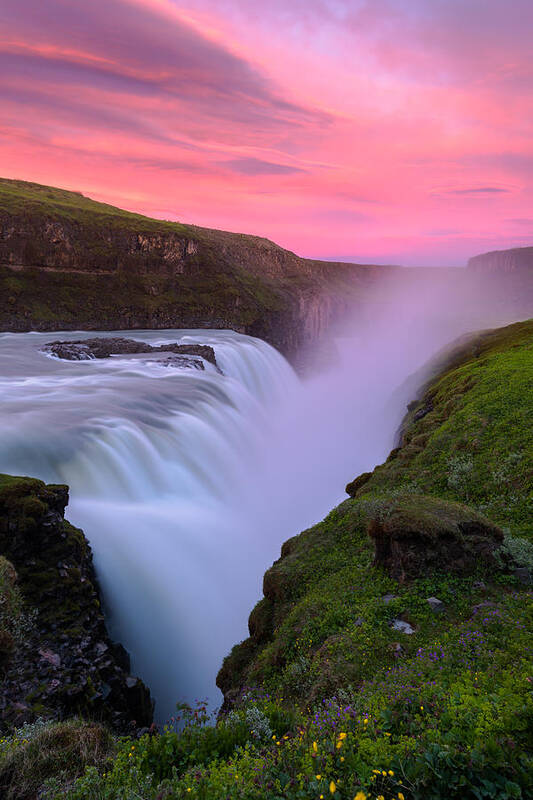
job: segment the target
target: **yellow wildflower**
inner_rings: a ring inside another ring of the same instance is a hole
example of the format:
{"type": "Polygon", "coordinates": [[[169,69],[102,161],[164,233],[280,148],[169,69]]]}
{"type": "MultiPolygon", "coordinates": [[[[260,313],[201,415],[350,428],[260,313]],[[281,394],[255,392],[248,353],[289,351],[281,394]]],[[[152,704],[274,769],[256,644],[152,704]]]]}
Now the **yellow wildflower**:
{"type": "Polygon", "coordinates": [[[318,746],[316,741],[313,741],[312,746],[313,751],[316,753],[318,750],[318,746]]]}
{"type": "Polygon", "coordinates": [[[343,762],[345,760],[343,755],[342,757],[341,755],[340,761],[343,762]]]}
{"type": "Polygon", "coordinates": [[[389,770],[388,773],[388,775],[392,777],[394,776],[394,772],[391,770],[389,770]]]}
{"type": "Polygon", "coordinates": [[[331,794],[334,794],[336,791],[336,785],[334,781],[333,780],[330,782],[329,789],[331,794]]]}
{"type": "Polygon", "coordinates": [[[343,742],[342,740],[338,740],[336,744],[337,749],[339,749],[343,746],[343,742]]]}
{"type": "Polygon", "coordinates": [[[381,775],[385,777],[387,776],[387,772],[383,770],[381,774],[383,774],[381,775]]]}
{"type": "Polygon", "coordinates": [[[366,795],[363,791],[360,791],[355,795],[354,800],[366,800],[367,796],[366,795]]]}
{"type": "Polygon", "coordinates": [[[317,780],[320,780],[322,776],[320,775],[322,774],[318,774],[315,776],[317,780]]]}
{"type": "Polygon", "coordinates": [[[368,724],[368,720],[366,717],[363,721],[365,725],[368,724]]]}
{"type": "Polygon", "coordinates": [[[405,800],[404,796],[402,792],[398,792],[398,800],[405,800]]]}
{"type": "Polygon", "coordinates": [[[347,734],[344,732],[340,732],[339,734],[339,738],[340,740],[344,740],[346,738],[347,734]]]}
{"type": "Polygon", "coordinates": [[[383,795],[379,795],[377,798],[377,800],[385,800],[384,796],[383,795]]]}

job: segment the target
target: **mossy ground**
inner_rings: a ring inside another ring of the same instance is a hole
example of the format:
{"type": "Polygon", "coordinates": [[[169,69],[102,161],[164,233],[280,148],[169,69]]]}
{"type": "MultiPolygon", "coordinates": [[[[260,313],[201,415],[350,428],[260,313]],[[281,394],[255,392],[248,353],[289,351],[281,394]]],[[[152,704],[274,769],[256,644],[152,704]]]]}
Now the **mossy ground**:
{"type": "Polygon", "coordinates": [[[106,766],[92,767],[71,788],[50,793],[55,798],[118,800],[123,797],[276,800],[346,799],[401,800],[460,800],[527,799],[533,795],[532,595],[514,574],[512,561],[474,563],[468,575],[454,575],[440,568],[400,585],[373,563],[374,555],[367,522],[390,503],[405,500],[406,507],[425,502],[419,493],[468,504],[508,530],[507,536],[517,559],[532,557],[526,543],[531,534],[532,463],[531,384],[533,373],[533,322],[527,322],[490,334],[443,362],[406,419],[402,446],[348,499],[331,512],[324,521],[284,544],[281,558],[265,575],[265,596],[250,615],[251,638],[235,647],[224,663],[218,681],[236,708],[214,727],[204,726],[202,714],[189,714],[189,724],[181,734],[171,730],[120,744],[117,756],[106,766]],[[392,620],[408,622],[415,632],[408,635],[391,627],[392,620]],[[444,609],[437,614],[427,601],[432,596],[444,602],[444,609]]]}

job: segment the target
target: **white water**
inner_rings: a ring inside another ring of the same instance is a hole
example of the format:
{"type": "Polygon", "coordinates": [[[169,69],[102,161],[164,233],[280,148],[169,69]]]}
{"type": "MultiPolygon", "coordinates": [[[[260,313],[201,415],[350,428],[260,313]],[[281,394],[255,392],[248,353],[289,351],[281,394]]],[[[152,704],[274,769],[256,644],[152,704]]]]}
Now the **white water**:
{"type": "Polygon", "coordinates": [[[387,325],[376,320],[340,342],[340,358],[335,367],[303,382],[283,358],[266,343],[228,331],[140,331],[119,333],[153,344],[179,340],[213,344],[223,376],[208,365],[205,372],[174,369],[129,357],[73,362],[55,360],[38,352],[44,342],[91,337],[96,333],[0,334],[0,471],[70,484],[69,520],[83,528],[92,545],[105,600],[110,631],[132,653],[132,671],[145,679],[157,701],[156,716],[160,721],[172,715],[176,701],[208,698],[213,706],[220,700],[213,680],[225,654],[247,634],[246,617],[261,594],[262,573],[278,555],[281,542],[323,517],[344,495],[345,482],[385,459],[409,397],[395,391],[402,380],[453,335],[461,332],[461,325],[428,326],[434,304],[416,312],[402,304],[387,309],[387,325]]]}

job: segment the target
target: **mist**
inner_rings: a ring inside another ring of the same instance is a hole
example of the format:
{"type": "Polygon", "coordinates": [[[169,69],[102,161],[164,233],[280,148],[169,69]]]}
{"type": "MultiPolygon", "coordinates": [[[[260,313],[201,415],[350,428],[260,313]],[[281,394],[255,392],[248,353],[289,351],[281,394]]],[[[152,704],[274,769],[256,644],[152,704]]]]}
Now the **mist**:
{"type": "MultiPolygon", "coordinates": [[[[171,716],[178,701],[206,700],[213,710],[221,700],[214,678],[231,646],[247,636],[247,616],[261,595],[262,577],[286,539],[322,519],[343,497],[346,483],[386,459],[413,391],[412,373],[422,382],[425,366],[435,353],[466,332],[519,319],[524,309],[494,286],[471,281],[471,276],[411,270],[375,288],[363,303],[338,320],[320,346],[306,351],[304,374],[298,374],[279,353],[262,341],[228,331],[129,331],[122,334],[155,344],[179,340],[213,344],[222,375],[206,364],[205,372],[169,369],[152,360],[115,357],[106,361],[62,362],[44,356],[38,349],[44,344],[60,334],[1,334],[1,383],[6,411],[0,424],[0,470],[68,483],[72,489],[67,518],[82,527],[93,549],[110,631],[132,654],[132,671],[144,679],[156,699],[156,719],[161,723],[171,716]]],[[[80,332],[60,336],[79,340],[80,332]]]]}

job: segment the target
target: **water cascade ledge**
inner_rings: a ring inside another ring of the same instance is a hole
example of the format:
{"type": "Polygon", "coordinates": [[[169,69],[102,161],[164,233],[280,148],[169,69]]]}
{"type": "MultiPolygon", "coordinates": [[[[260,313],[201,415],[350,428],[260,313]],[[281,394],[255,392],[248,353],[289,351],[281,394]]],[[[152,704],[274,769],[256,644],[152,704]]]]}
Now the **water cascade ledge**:
{"type": "MultiPolygon", "coordinates": [[[[84,530],[93,548],[96,569],[103,589],[109,631],[132,654],[132,671],[146,682],[156,700],[156,718],[162,722],[172,714],[177,701],[209,700],[213,708],[222,699],[215,686],[215,674],[234,643],[246,637],[246,615],[260,594],[262,575],[288,537],[321,519],[340,500],[347,479],[385,459],[410,394],[395,391],[392,405],[386,403],[403,378],[449,337],[419,337],[418,348],[405,347],[413,326],[388,326],[383,335],[358,333],[338,343],[338,360],[329,370],[302,381],[279,353],[263,341],[229,331],[129,331],[126,336],[157,346],[166,342],[212,345],[221,374],[207,361],[202,370],[172,368],[148,359],[124,356],[80,361],[64,361],[42,354],[41,347],[52,340],[94,338],[95,332],[0,334],[0,389],[4,401],[0,424],[0,471],[68,484],[72,488],[67,517],[84,530]]],[[[121,336],[126,332],[110,332],[98,336],[121,336]]]]}

